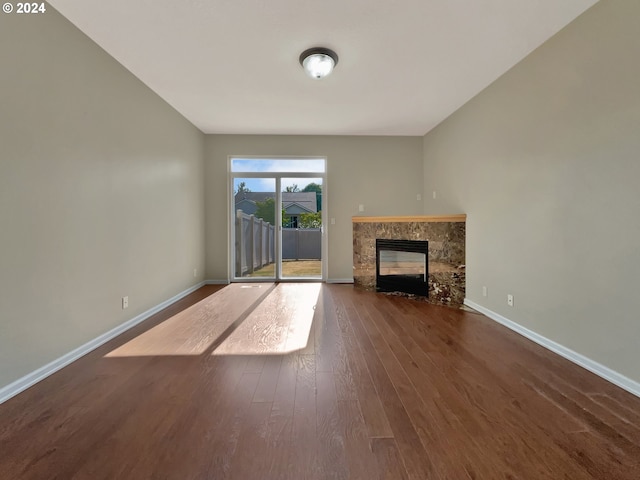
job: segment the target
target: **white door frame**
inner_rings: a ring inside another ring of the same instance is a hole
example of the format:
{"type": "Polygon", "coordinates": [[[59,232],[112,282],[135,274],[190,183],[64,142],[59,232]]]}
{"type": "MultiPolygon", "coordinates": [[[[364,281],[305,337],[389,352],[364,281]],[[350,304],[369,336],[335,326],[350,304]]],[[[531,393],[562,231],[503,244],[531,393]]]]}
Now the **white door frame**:
{"type": "Polygon", "coordinates": [[[228,159],[228,218],[227,225],[229,242],[227,252],[229,277],[231,282],[309,282],[326,281],[327,275],[327,260],[328,244],[326,223],[327,215],[327,157],[291,156],[262,156],[230,155],[228,159]],[[238,277],[235,271],[235,198],[233,185],[236,178],[264,178],[275,179],[276,232],[275,237],[275,278],[245,277],[238,277]],[[321,217],[322,224],[321,231],[321,278],[300,277],[296,278],[282,278],[281,270],[282,262],[282,211],[280,207],[282,203],[281,178],[322,178],[321,217]],[[231,163],[232,159],[301,160],[324,160],[325,172],[299,172],[295,171],[277,172],[235,172],[231,170],[231,163]]]}

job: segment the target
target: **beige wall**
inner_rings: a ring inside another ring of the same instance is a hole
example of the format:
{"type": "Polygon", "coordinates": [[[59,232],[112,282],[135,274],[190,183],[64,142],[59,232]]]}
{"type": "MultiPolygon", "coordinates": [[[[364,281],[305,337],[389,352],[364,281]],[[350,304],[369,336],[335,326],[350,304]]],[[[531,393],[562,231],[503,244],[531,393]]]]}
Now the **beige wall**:
{"type": "Polygon", "coordinates": [[[202,179],[204,136],[50,7],[44,15],[2,15],[0,22],[0,331],[0,388],[204,279],[204,185],[202,179]],[[130,309],[121,310],[121,297],[129,295],[130,309]],[[193,268],[199,269],[198,279],[193,277],[193,268]]]}
{"type": "Polygon", "coordinates": [[[636,381],[640,381],[640,296],[637,291],[640,284],[640,36],[637,28],[640,6],[637,0],[605,0],[595,5],[424,138],[424,190],[439,192],[436,201],[426,194],[425,214],[467,212],[467,298],[636,381]],[[506,293],[515,295],[515,307],[506,306],[506,293]],[[488,286],[489,297],[482,297],[482,286],[488,286]]]}
{"type": "Polygon", "coordinates": [[[223,280],[229,277],[227,255],[228,237],[227,230],[229,209],[227,195],[228,155],[305,156],[327,156],[327,181],[326,192],[328,204],[327,218],[334,217],[336,221],[335,225],[326,225],[328,240],[328,280],[353,279],[351,216],[357,215],[381,215],[422,214],[423,203],[416,200],[416,195],[422,192],[422,139],[418,137],[368,137],[208,135],[206,141],[205,166],[207,234],[207,275],[209,279],[223,280]],[[365,205],[365,212],[361,214],[357,211],[359,203],[365,205]]]}

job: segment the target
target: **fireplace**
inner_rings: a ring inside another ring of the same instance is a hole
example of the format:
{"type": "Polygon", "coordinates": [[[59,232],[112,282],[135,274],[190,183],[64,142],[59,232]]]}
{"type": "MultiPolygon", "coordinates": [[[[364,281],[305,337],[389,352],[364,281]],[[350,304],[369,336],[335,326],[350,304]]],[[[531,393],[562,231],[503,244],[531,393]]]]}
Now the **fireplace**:
{"type": "Polygon", "coordinates": [[[428,240],[408,240],[376,239],[376,290],[382,292],[400,292],[428,297],[428,240]]]}
{"type": "MultiPolygon", "coordinates": [[[[427,274],[428,290],[420,290],[415,299],[435,304],[460,307],[464,302],[466,281],[465,266],[465,248],[466,214],[458,215],[424,216],[352,217],[353,237],[353,280],[356,288],[373,291],[377,290],[377,284],[384,287],[389,275],[377,280],[376,239],[416,240],[428,241],[428,261],[424,263],[428,267],[427,274]]],[[[424,270],[418,270],[418,275],[424,274],[424,270]]],[[[383,270],[383,273],[390,274],[391,270],[383,270]]],[[[394,285],[390,289],[398,291],[394,285]]],[[[426,246],[422,251],[426,254],[426,246]]],[[[391,252],[397,251],[386,248],[391,252]]]]}

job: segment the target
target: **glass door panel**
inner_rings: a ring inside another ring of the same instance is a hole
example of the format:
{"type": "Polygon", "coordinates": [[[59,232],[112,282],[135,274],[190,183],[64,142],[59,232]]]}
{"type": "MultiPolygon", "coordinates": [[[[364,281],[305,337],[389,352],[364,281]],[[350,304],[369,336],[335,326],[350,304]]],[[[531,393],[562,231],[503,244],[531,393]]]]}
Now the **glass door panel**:
{"type": "Polygon", "coordinates": [[[265,279],[277,279],[277,254],[278,236],[276,206],[276,178],[239,178],[235,177],[233,181],[234,228],[235,238],[234,265],[235,278],[240,279],[254,278],[265,279]]]}
{"type": "Polygon", "coordinates": [[[281,248],[282,257],[281,270],[281,278],[286,279],[317,279],[322,278],[322,238],[323,234],[322,221],[322,178],[302,178],[281,178],[281,200],[280,209],[282,213],[281,248]]]}

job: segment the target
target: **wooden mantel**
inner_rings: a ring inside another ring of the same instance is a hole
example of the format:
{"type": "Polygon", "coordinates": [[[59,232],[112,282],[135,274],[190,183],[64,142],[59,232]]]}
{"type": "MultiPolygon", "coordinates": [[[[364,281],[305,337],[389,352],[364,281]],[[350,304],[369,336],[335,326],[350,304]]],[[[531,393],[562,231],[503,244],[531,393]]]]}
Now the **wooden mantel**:
{"type": "Polygon", "coordinates": [[[379,216],[375,217],[357,216],[352,216],[352,223],[371,223],[394,222],[466,222],[466,214],[455,214],[453,215],[418,216],[379,216]]]}

